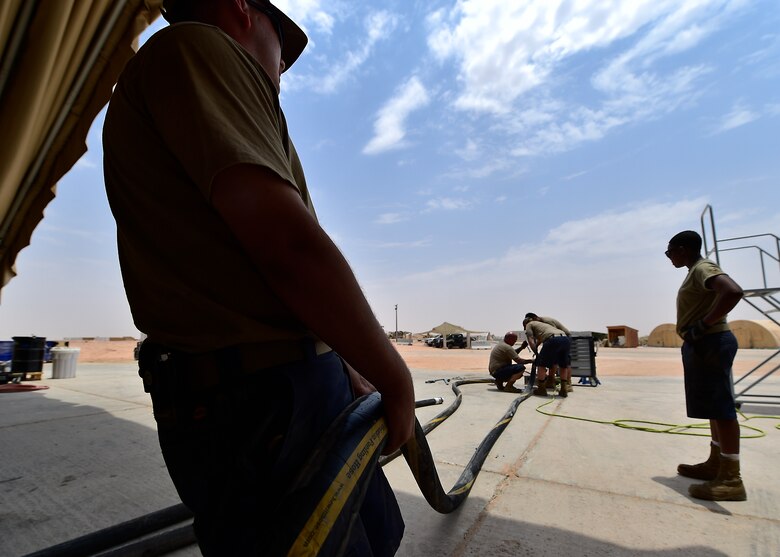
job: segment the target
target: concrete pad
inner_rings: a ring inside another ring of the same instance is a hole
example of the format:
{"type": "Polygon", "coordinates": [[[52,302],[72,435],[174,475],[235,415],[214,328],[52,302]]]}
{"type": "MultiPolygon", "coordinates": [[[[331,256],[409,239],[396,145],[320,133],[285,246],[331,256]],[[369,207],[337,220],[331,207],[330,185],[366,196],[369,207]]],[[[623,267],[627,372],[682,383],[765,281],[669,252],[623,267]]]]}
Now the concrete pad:
{"type": "MultiPolygon", "coordinates": [[[[686,493],[692,481],[676,475],[677,462],[696,462],[708,454],[707,430],[690,430],[706,436],[669,435],[615,427],[614,420],[631,420],[636,427],[665,427],[639,421],[687,424],[681,379],[676,377],[602,377],[603,384],[597,388],[578,386],[567,400],[533,397],[520,405],[514,418],[493,447],[466,503],[449,515],[440,515],[428,506],[402,457],[384,468],[397,495],[407,526],[399,555],[424,557],[505,555],[780,556],[780,482],[775,476],[780,445],[779,421],[757,417],[746,422],[766,432],[764,437],[742,440],[742,467],[749,501],[716,503],[693,500],[686,493]]],[[[46,380],[50,390],[0,395],[0,445],[3,457],[0,478],[0,556],[17,557],[175,504],[179,502],[160,455],[149,399],[143,392],[133,364],[80,364],[75,379],[46,380]]],[[[483,438],[504,413],[516,395],[500,392],[491,384],[462,385],[462,406],[428,437],[444,490],[450,490],[483,438]]],[[[438,372],[414,370],[417,399],[443,396],[445,405],[418,409],[418,418],[423,424],[456,398],[449,385],[424,381],[455,376],[485,378],[487,374],[438,372]]],[[[773,407],[753,405],[742,408],[747,415],[772,416],[773,407]]],[[[200,555],[195,546],[172,554],[180,557],[200,555]]],[[[779,392],[780,380],[769,386],[779,392]]]]}
{"type": "Polygon", "coordinates": [[[137,376],[129,373],[132,365],[101,366],[84,364],[78,367],[76,378],[43,381],[51,387],[47,390],[0,395],[0,444],[3,448],[3,462],[0,474],[0,555],[24,555],[174,504],[179,502],[160,453],[150,404],[137,376]]]}
{"type": "MultiPolygon", "coordinates": [[[[407,469],[395,462],[385,469],[399,497],[408,527],[399,556],[464,555],[780,555],[780,482],[774,477],[780,434],[774,427],[779,421],[761,423],[767,436],[742,441],[743,472],[749,496],[748,502],[706,502],[689,498],[686,487],[695,481],[676,475],[678,462],[697,462],[708,455],[708,429],[680,430],[691,435],[646,432],[612,425],[617,420],[637,428],[668,429],[667,424],[693,424],[703,422],[686,418],[681,380],[676,378],[634,378],[612,377],[599,387],[579,387],[566,399],[533,397],[521,404],[514,419],[492,450],[468,500],[452,516],[437,515],[420,496],[407,469]]],[[[481,437],[503,412],[510,398],[486,385],[463,385],[464,401],[457,413],[429,435],[429,442],[446,490],[453,484],[481,437]]],[[[446,395],[425,390],[426,396],[446,395]]]]}

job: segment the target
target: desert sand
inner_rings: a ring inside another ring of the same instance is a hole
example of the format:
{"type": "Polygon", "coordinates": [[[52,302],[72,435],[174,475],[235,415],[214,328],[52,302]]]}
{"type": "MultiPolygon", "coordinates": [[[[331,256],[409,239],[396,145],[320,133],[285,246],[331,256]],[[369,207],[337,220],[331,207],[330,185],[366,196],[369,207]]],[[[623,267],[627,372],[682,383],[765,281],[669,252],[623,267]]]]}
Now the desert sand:
{"type": "MultiPolygon", "coordinates": [[[[641,347],[637,348],[602,348],[598,349],[596,357],[596,376],[682,376],[682,367],[679,349],[672,348],[641,347]]],[[[397,348],[409,367],[416,370],[427,370],[451,375],[467,372],[486,373],[490,350],[484,349],[455,349],[447,350],[428,347],[418,343],[413,345],[397,344],[397,348]]],[[[79,363],[127,363],[133,361],[133,350],[136,344],[135,340],[87,340],[69,342],[70,348],[80,348],[79,363]]],[[[741,350],[734,365],[734,373],[737,377],[752,369],[764,356],[764,350],[741,350]]],[[[532,353],[525,351],[521,355],[529,358],[532,353]]]]}

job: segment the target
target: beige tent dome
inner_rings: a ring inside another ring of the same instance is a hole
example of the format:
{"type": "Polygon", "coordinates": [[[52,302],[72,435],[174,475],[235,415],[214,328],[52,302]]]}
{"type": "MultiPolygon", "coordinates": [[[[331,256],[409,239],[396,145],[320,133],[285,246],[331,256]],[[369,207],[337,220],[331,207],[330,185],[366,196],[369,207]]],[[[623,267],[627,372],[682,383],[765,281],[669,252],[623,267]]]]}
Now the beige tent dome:
{"type": "MultiPolygon", "coordinates": [[[[737,320],[728,322],[737,339],[740,348],[780,348],[780,326],[769,320],[737,320]]],[[[681,347],[682,339],[677,335],[674,324],[666,323],[658,326],[653,330],[648,338],[648,346],[667,347],[681,347]]]]}
{"type": "Polygon", "coordinates": [[[675,324],[671,323],[667,323],[656,326],[648,337],[647,346],[664,347],[678,347],[682,346],[682,339],[677,334],[675,324]]]}
{"type": "Polygon", "coordinates": [[[769,320],[736,320],[729,323],[731,328],[737,339],[740,348],[780,348],[780,326],[769,320]]]}

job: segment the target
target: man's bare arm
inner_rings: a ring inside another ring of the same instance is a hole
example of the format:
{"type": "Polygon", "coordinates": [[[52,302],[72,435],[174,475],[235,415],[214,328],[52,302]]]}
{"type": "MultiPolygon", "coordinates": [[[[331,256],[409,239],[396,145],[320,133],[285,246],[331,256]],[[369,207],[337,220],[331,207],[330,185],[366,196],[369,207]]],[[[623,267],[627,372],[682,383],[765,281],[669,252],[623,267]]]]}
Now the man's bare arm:
{"type": "Polygon", "coordinates": [[[704,316],[702,320],[705,325],[709,326],[717,322],[731,311],[743,297],[743,290],[736,282],[727,275],[717,275],[708,279],[706,283],[707,287],[715,291],[717,296],[714,305],[708,314],[704,316]]]}
{"type": "Polygon", "coordinates": [[[272,290],[311,331],[334,349],[381,393],[389,432],[385,453],[394,451],[412,436],[414,422],[414,394],[410,373],[404,361],[386,337],[369,306],[346,260],[304,205],[297,190],[272,172],[260,166],[239,165],[221,171],[214,179],[212,187],[212,202],[272,290]]]}

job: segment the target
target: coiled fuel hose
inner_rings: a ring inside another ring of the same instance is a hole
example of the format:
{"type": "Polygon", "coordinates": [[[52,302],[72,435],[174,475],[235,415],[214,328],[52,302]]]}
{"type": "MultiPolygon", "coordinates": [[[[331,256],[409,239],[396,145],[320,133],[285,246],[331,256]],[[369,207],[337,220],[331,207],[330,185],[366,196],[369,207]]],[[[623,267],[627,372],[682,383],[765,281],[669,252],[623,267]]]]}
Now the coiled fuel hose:
{"type": "MultiPolygon", "coordinates": [[[[381,397],[377,392],[358,399],[345,409],[329,427],[302,470],[292,484],[275,515],[281,518],[273,528],[274,538],[266,554],[295,557],[342,554],[348,539],[348,533],[362,503],[368,483],[376,466],[382,466],[403,454],[425,499],[434,510],[445,514],[454,511],[465,501],[492,447],[512,419],[519,405],[531,395],[537,369],[534,364],[526,385],[477,448],[456,483],[449,491],[445,491],[438,476],[433,457],[425,436],[455,412],[462,402],[461,384],[493,383],[493,379],[448,379],[456,398],[448,407],[423,426],[416,419],[414,437],[394,454],[380,457],[387,433],[385,421],[382,416],[381,397]]],[[[181,525],[192,516],[182,503],[121,524],[30,554],[25,557],[121,557],[162,555],[195,542],[191,524],[181,525]]],[[[417,402],[418,407],[442,402],[440,398],[417,402]]]]}

